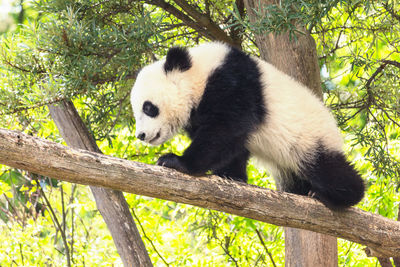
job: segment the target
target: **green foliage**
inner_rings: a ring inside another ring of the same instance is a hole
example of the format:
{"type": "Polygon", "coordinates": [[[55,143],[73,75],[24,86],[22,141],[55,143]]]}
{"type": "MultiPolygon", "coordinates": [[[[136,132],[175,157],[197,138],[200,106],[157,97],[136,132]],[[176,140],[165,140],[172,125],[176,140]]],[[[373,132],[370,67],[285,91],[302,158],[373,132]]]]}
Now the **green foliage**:
{"type": "Polygon", "coordinates": [[[373,174],[376,178],[370,182],[373,183],[388,179],[392,183],[397,183],[400,172],[399,140],[398,136],[400,129],[400,109],[399,105],[400,85],[398,78],[400,73],[400,66],[399,62],[400,53],[396,47],[399,39],[400,19],[389,15],[391,9],[396,8],[393,1],[370,5],[368,11],[359,2],[355,5],[345,4],[330,14],[328,25],[324,22],[316,26],[315,33],[319,38],[318,48],[321,55],[322,62],[327,74],[324,78],[324,83],[326,87],[325,95],[348,138],[352,148],[362,155],[372,169],[373,174]],[[364,42],[359,42],[361,37],[364,42]]]}
{"type": "Polygon", "coordinates": [[[322,18],[326,17],[333,8],[343,1],[339,0],[332,0],[316,1],[310,0],[306,1],[292,0],[285,0],[275,4],[265,4],[259,3],[257,8],[253,9],[254,15],[253,21],[251,23],[248,17],[242,18],[235,7],[233,14],[236,21],[231,26],[241,25],[250,30],[254,34],[259,35],[271,33],[279,34],[288,32],[291,38],[296,38],[296,34],[305,34],[300,30],[303,28],[312,28],[316,24],[320,22],[322,18]]]}
{"type": "Polygon", "coordinates": [[[127,105],[127,97],[131,84],[130,79],[134,78],[143,61],[143,55],[151,52],[152,45],[148,39],[156,37],[157,22],[151,19],[147,11],[143,10],[139,4],[132,2],[121,2],[118,6],[114,3],[97,1],[90,2],[62,1],[40,1],[36,2],[36,8],[42,16],[33,23],[28,24],[18,32],[4,38],[2,47],[0,51],[3,64],[0,70],[0,114],[24,113],[27,109],[51,104],[65,99],[78,98],[92,111],[96,111],[93,119],[87,114],[88,124],[92,121],[101,122],[97,129],[101,138],[106,124],[111,122],[121,104],[127,105]]]}
{"type": "MultiPolygon", "coordinates": [[[[74,248],[71,252],[72,260],[76,266],[109,266],[113,264],[121,266],[121,262],[115,250],[112,240],[91,196],[87,187],[65,184],[59,185],[65,189],[61,191],[47,186],[43,190],[52,204],[43,209],[40,214],[33,213],[29,214],[20,212],[8,213],[8,221],[0,223],[1,234],[0,239],[0,265],[5,266],[66,266],[65,250],[60,232],[64,230],[54,226],[54,219],[48,209],[53,209],[61,222],[65,217],[65,224],[62,224],[67,234],[67,242],[74,248]],[[61,194],[63,194],[67,205],[62,208],[61,194]]],[[[34,201],[26,203],[31,205],[33,212],[44,196],[37,197],[37,186],[26,194],[31,196],[34,201]]],[[[12,207],[21,211],[18,207],[13,205],[12,207]]]]}
{"type": "MultiPolygon", "coordinates": [[[[152,1],[41,0],[34,3],[25,3],[25,23],[3,37],[0,46],[0,127],[19,130],[58,142],[63,142],[54,124],[48,114],[47,105],[66,99],[72,99],[89,129],[97,139],[100,149],[107,155],[154,164],[160,155],[169,152],[180,154],[189,145],[189,139],[182,134],[160,147],[148,147],[133,137],[134,125],[128,101],[129,92],[137,70],[152,59],[163,56],[172,44],[191,45],[207,38],[186,25],[179,19],[161,9],[147,3],[152,1]]],[[[286,0],[277,5],[263,6],[256,10],[256,19],[253,24],[231,0],[221,1],[188,1],[190,5],[228,31],[239,31],[238,35],[243,39],[243,47],[254,54],[258,53],[249,36],[268,32],[298,34],[294,22],[312,32],[317,44],[323,82],[325,100],[336,116],[346,138],[346,150],[365,178],[368,189],[367,195],[359,207],[395,219],[400,202],[398,188],[400,173],[400,99],[399,68],[400,56],[398,48],[400,27],[399,4],[395,1],[302,1],[286,0]]],[[[78,266],[122,266],[121,262],[104,223],[87,188],[66,183],[3,167],[0,181],[0,266],[66,266],[68,253],[71,263],[78,266]]],[[[161,200],[125,194],[152,260],[156,266],[273,266],[284,266],[284,238],[282,228],[231,215],[161,200]]],[[[376,259],[366,257],[360,245],[339,240],[339,266],[376,266],[376,259]]],[[[249,183],[275,189],[274,182],[265,171],[256,168],[252,161],[248,168],[249,183]]],[[[181,11],[179,6],[169,1],[175,7],[181,11]]]]}
{"type": "MultiPolygon", "coordinates": [[[[399,187],[400,167],[400,141],[399,137],[400,129],[400,88],[399,78],[400,72],[400,53],[397,46],[399,40],[400,18],[395,16],[399,9],[399,4],[395,1],[368,2],[358,1],[344,2],[314,27],[313,34],[317,41],[318,52],[322,69],[322,75],[326,101],[331,107],[346,137],[346,145],[351,157],[365,178],[368,190],[366,197],[361,205],[362,209],[377,213],[390,218],[397,219],[400,201],[399,187]]],[[[339,258],[346,265],[353,266],[355,257],[360,261],[360,255],[355,254],[354,245],[341,240],[340,248],[349,247],[348,256],[339,258]]]]}

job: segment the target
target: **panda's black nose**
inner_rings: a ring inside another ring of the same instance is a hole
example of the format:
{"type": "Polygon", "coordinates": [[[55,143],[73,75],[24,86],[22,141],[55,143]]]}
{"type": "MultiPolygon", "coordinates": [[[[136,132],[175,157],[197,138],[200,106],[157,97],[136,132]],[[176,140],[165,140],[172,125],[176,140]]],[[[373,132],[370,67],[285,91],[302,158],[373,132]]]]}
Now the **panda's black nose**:
{"type": "Polygon", "coordinates": [[[145,133],[141,133],[136,137],[143,141],[145,138],[145,133]]]}

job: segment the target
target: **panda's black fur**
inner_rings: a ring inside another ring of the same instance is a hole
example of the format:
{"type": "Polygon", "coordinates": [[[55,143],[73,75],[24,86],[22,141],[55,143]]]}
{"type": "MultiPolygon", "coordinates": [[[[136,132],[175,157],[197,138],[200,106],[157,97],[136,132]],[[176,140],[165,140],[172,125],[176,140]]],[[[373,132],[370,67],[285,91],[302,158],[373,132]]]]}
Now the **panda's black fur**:
{"type": "MultiPolygon", "coordinates": [[[[191,110],[189,119],[184,128],[188,133],[192,141],[191,145],[185,150],[182,156],[168,154],[159,158],[158,165],[169,167],[192,175],[201,175],[209,171],[220,176],[243,182],[247,182],[246,166],[250,153],[246,146],[249,136],[261,126],[269,121],[269,110],[268,101],[264,101],[263,88],[268,89],[268,84],[263,84],[259,66],[255,59],[234,48],[230,48],[224,59],[223,63],[209,74],[203,94],[198,105],[191,110]]],[[[316,140],[317,145],[313,154],[313,161],[302,161],[301,172],[286,170],[282,173],[280,178],[291,182],[280,188],[285,191],[302,195],[310,195],[318,199],[331,209],[340,209],[356,204],[362,199],[364,192],[364,185],[360,176],[349,163],[342,152],[334,151],[325,148],[323,143],[316,140]]],[[[175,47],[170,50],[163,65],[165,73],[176,71],[185,71],[191,68],[192,62],[190,55],[186,49],[175,47]]]]}
{"type": "MultiPolygon", "coordinates": [[[[267,110],[262,101],[262,92],[258,69],[250,57],[236,49],[232,49],[227,56],[225,62],[209,76],[203,96],[197,108],[192,110],[189,122],[185,128],[193,142],[180,159],[181,164],[185,166],[187,174],[203,174],[209,170],[218,175],[228,177],[235,180],[247,182],[246,164],[250,154],[245,147],[245,143],[249,135],[257,126],[263,122],[267,114],[267,110]],[[232,158],[225,155],[235,155],[232,158]],[[243,69],[248,70],[244,74],[243,69]]],[[[162,158],[159,162],[169,165],[162,158]]]]}

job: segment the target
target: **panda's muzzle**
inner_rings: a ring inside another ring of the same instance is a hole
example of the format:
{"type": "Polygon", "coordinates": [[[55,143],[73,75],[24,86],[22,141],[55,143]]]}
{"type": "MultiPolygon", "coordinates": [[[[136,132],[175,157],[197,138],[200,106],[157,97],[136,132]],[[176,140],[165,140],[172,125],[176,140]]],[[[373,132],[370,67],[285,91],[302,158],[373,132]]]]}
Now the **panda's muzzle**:
{"type": "Polygon", "coordinates": [[[159,131],[154,138],[147,142],[152,143],[157,140],[160,136],[160,131],[159,131]]]}

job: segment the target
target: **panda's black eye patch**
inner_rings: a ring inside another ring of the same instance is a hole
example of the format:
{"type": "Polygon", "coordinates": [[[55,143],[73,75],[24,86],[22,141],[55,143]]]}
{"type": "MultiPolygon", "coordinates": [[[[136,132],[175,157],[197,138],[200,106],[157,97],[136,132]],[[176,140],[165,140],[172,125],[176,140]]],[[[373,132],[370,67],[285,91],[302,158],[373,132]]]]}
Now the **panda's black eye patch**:
{"type": "Polygon", "coordinates": [[[143,109],[143,113],[150,117],[154,118],[159,115],[159,110],[157,106],[156,106],[152,103],[149,101],[145,101],[142,108],[143,109]]]}

